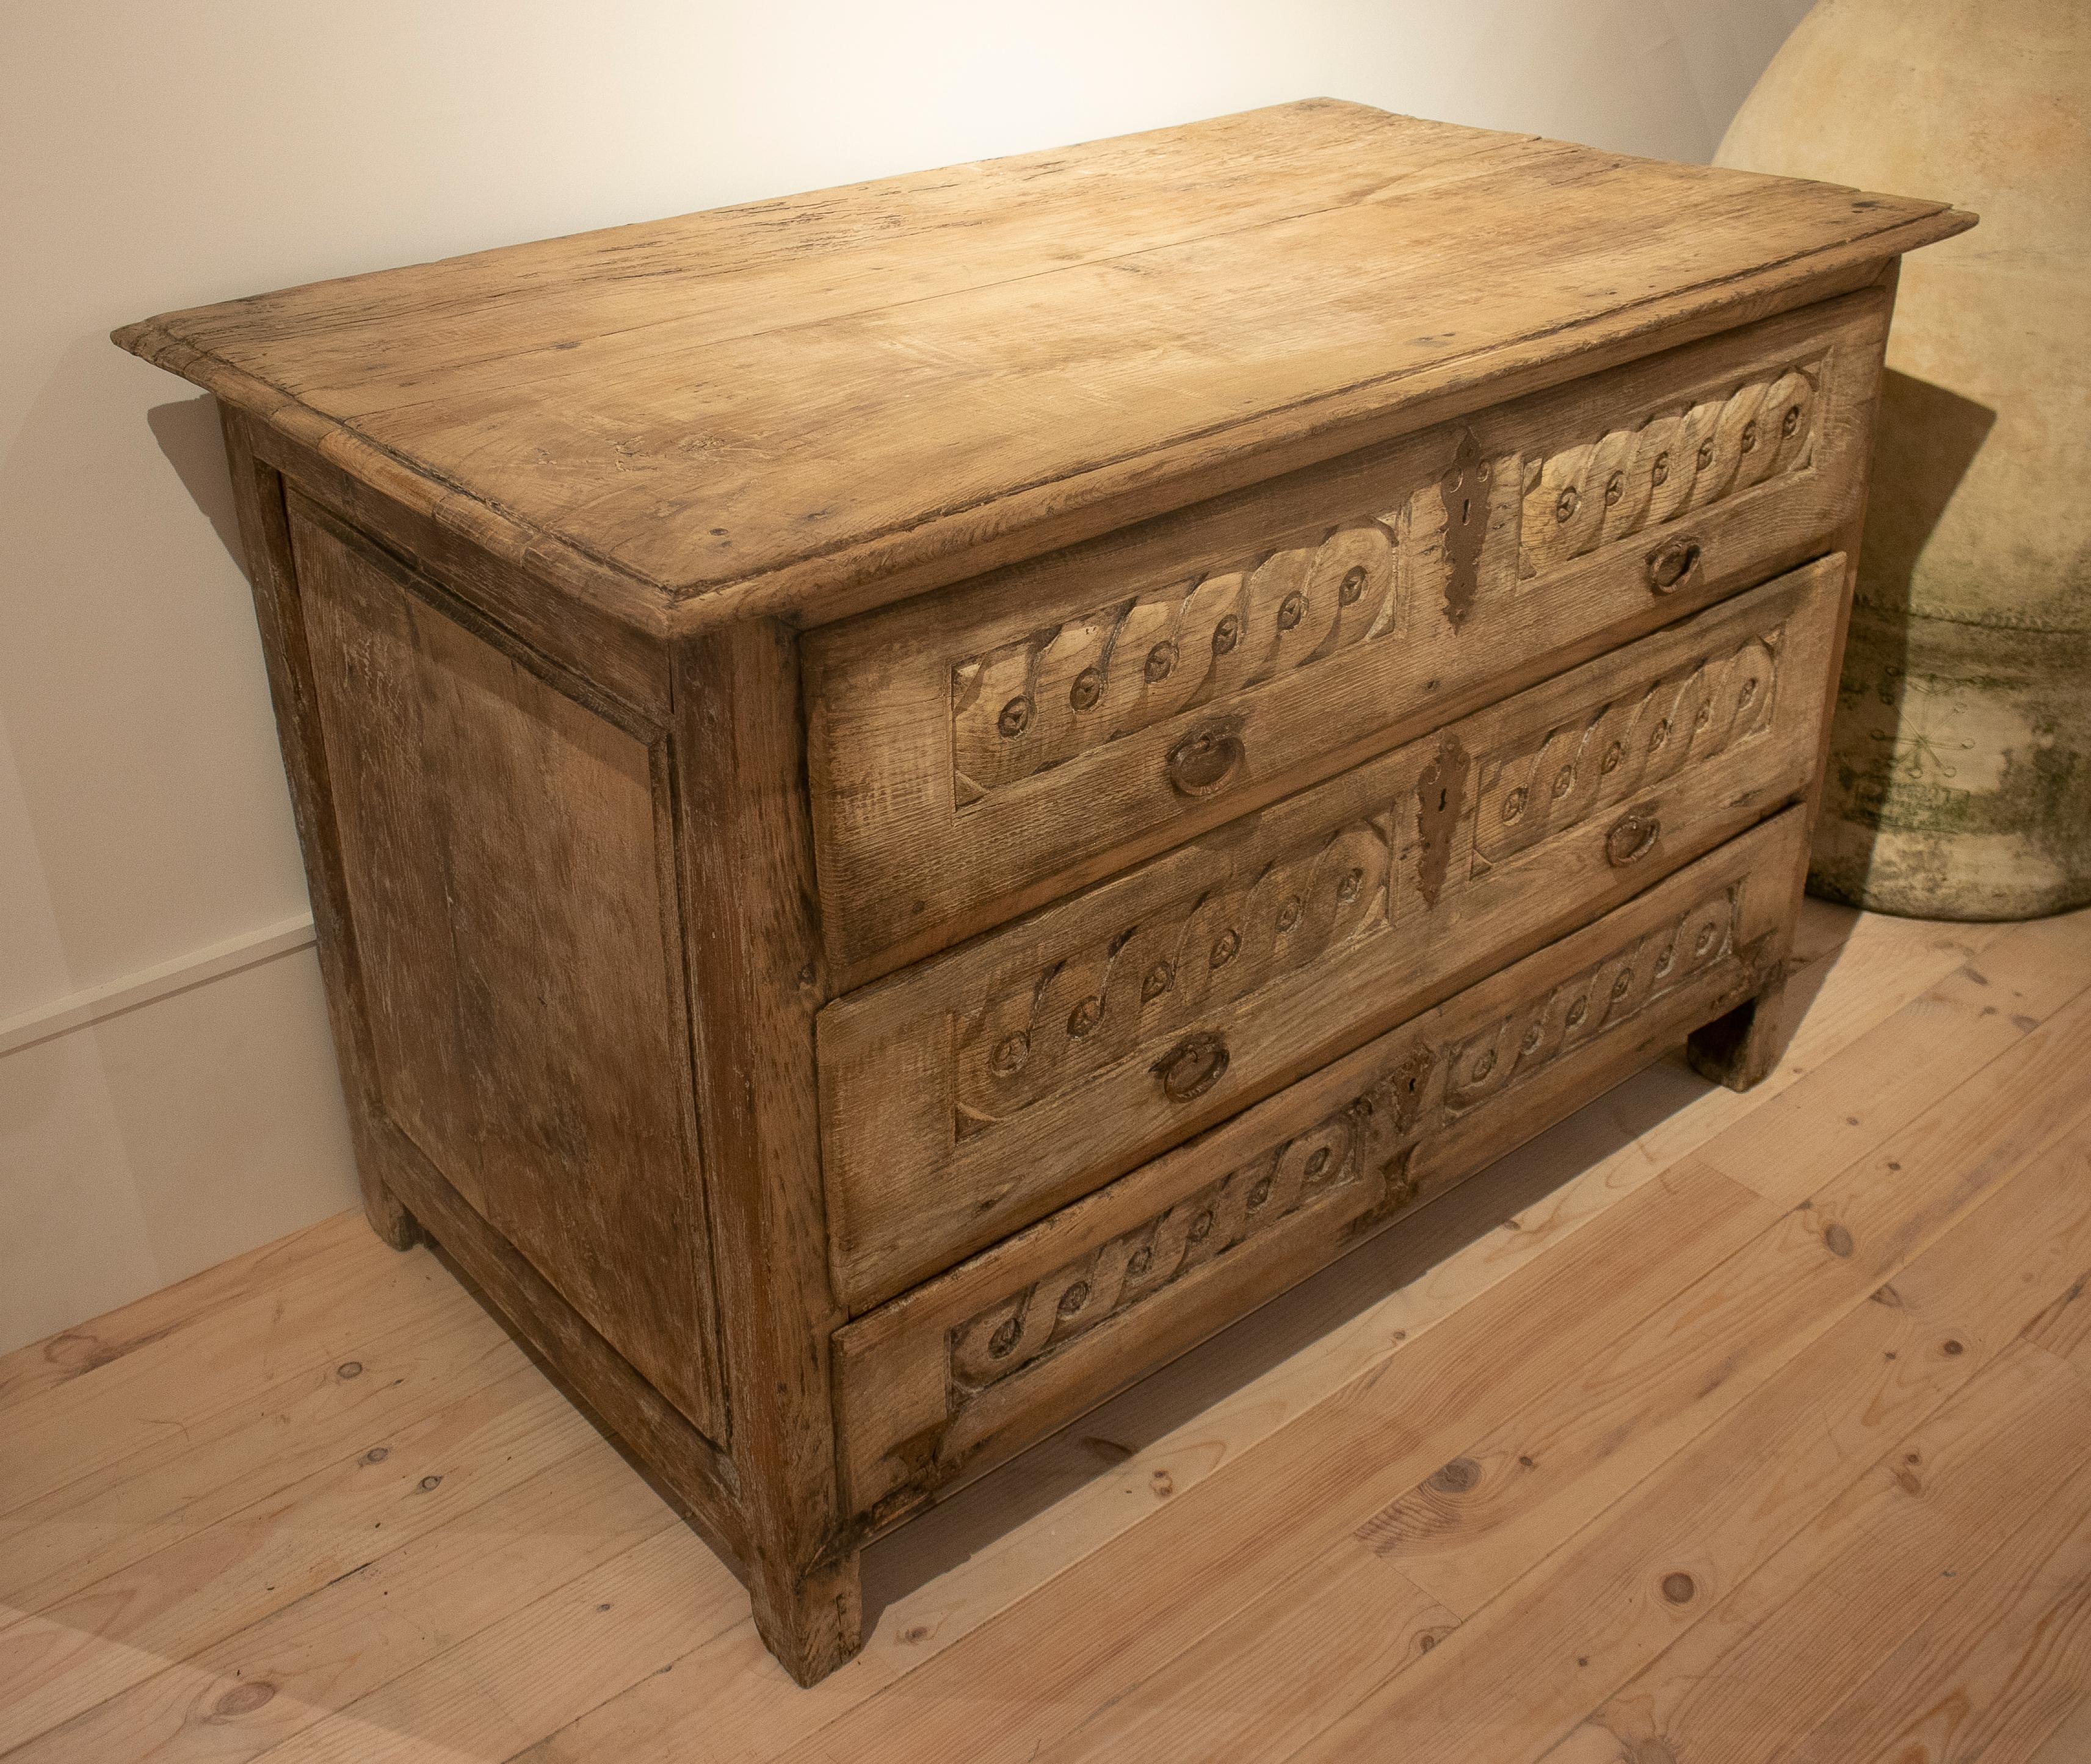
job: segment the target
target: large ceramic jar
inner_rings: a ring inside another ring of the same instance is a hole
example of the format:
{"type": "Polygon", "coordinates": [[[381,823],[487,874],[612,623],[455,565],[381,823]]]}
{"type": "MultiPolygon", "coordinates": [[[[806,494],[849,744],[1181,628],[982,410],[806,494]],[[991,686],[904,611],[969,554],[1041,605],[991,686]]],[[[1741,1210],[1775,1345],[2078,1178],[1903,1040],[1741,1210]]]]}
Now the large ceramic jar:
{"type": "Polygon", "coordinates": [[[1906,260],[1887,358],[1869,509],[1811,882],[1817,893],[1892,913],[1970,919],[2029,917],[2091,901],[2091,0],[1821,0],[1774,60],[1721,144],[1720,164],[1947,199],[1981,216],[1977,230],[1906,260]]]}

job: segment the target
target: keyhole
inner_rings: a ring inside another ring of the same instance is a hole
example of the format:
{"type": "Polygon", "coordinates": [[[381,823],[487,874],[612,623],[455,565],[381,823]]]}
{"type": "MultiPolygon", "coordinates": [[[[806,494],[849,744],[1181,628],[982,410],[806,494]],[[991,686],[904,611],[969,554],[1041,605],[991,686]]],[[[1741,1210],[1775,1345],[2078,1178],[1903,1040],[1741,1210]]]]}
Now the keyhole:
{"type": "Polygon", "coordinates": [[[1463,498],[1460,518],[1460,524],[1466,525],[1468,522],[1471,504],[1470,498],[1463,498]]]}

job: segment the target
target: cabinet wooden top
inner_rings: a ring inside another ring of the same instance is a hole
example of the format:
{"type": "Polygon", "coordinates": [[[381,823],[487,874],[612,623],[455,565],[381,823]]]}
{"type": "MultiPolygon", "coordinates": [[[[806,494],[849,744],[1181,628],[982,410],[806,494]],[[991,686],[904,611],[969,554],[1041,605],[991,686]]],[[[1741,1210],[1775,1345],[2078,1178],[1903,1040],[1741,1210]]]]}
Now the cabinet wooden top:
{"type": "Polygon", "coordinates": [[[1622,358],[1759,316],[1830,278],[1964,230],[1974,217],[1935,202],[1865,195],[1839,187],[1642,160],[1318,99],[1149,133],[460,256],[161,316],[115,333],[120,345],[193,381],[403,503],[631,624],[666,635],[765,611],[811,622],[890,600],[1622,358]]]}

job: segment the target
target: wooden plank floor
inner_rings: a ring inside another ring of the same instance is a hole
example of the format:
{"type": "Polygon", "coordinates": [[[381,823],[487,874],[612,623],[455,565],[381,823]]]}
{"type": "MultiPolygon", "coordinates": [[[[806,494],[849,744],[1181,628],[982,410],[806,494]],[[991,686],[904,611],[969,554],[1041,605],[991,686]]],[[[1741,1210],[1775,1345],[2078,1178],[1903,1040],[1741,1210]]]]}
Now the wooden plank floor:
{"type": "Polygon", "coordinates": [[[809,1693],[794,1689],[756,1641],[739,1588],[427,1250],[395,1256],[345,1215],[0,1362],[0,1758],[17,1761],[752,1761],[1445,1759],[1467,1764],[1954,1764],[2091,1759],[2091,912],[2022,927],[1928,926],[1809,905],[1793,987],[1806,1007],[1786,1061],[1748,1097],[1711,1089],[1673,1061],[1624,1085],[1442,1202],[876,1547],[865,1562],[875,1632],[861,1659],[809,1693]]]}

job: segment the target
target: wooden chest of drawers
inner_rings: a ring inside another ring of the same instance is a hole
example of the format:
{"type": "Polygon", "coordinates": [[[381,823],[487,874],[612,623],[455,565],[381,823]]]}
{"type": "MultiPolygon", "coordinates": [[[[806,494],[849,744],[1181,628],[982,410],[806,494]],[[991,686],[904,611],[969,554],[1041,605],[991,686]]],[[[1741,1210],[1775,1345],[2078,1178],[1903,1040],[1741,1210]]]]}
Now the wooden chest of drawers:
{"type": "Polygon", "coordinates": [[[865,1539],[1202,1338],[1688,1036],[1703,1070],[1744,1085],[1766,1067],[1839,658],[1898,256],[1972,223],[1941,204],[1617,157],[1323,102],[318,285],[147,321],[118,341],[218,394],[371,1220],[396,1245],[431,1233],[653,1473],[744,1580],[769,1646],[806,1683],[858,1646],[857,1553],[865,1539]]]}

